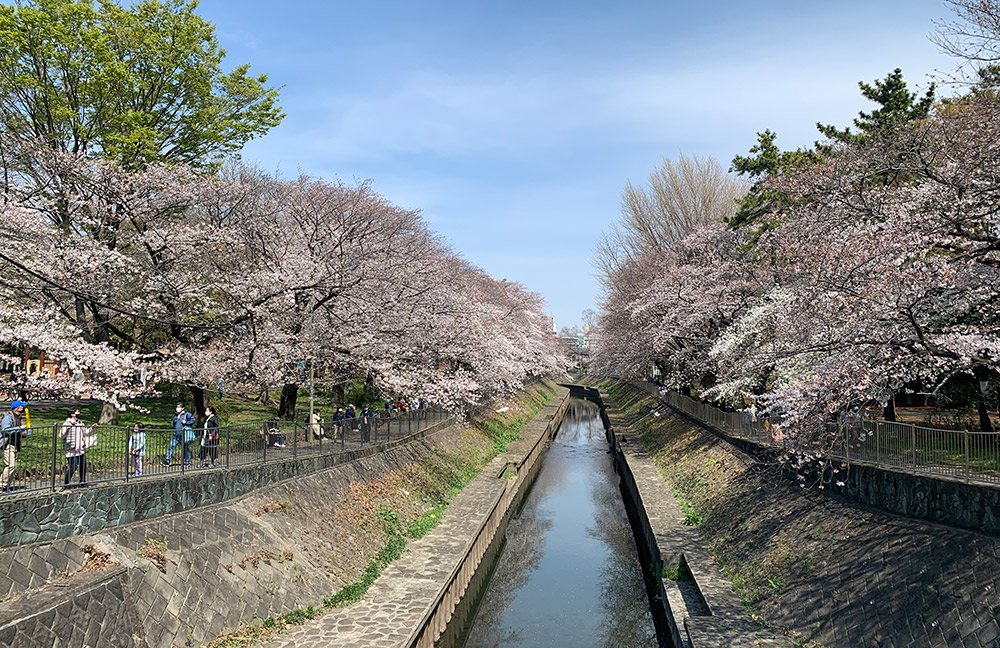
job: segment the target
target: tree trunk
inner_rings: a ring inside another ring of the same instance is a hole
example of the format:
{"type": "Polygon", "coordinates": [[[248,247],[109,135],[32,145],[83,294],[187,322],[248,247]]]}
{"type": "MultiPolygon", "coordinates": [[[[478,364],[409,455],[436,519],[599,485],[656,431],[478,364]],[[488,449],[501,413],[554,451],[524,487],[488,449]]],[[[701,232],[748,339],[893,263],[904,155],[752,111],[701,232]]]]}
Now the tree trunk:
{"type": "Polygon", "coordinates": [[[331,407],[336,408],[344,407],[345,403],[345,394],[344,390],[345,386],[344,384],[334,384],[330,388],[331,407]]]}
{"type": "Polygon", "coordinates": [[[374,378],[374,374],[368,371],[364,385],[364,394],[367,403],[371,403],[376,402],[376,390],[374,378]]]}
{"type": "Polygon", "coordinates": [[[192,395],[192,404],[191,411],[198,420],[203,420],[205,411],[205,392],[203,388],[198,386],[188,385],[189,388],[192,395]]]}
{"type": "Polygon", "coordinates": [[[978,404],[977,407],[979,415],[981,431],[984,432],[993,432],[994,430],[992,422],[990,418],[989,411],[985,400],[981,400],[978,404]]]}
{"type": "Polygon", "coordinates": [[[295,414],[298,389],[298,384],[285,384],[282,389],[279,407],[279,417],[288,420],[294,420],[295,414]]]}
{"type": "Polygon", "coordinates": [[[883,419],[886,421],[890,421],[895,422],[896,420],[895,394],[891,394],[885,407],[883,413],[883,419]]]}
{"type": "Polygon", "coordinates": [[[103,402],[101,414],[98,423],[100,425],[114,425],[118,423],[120,419],[120,412],[117,406],[111,403],[103,402]]]}

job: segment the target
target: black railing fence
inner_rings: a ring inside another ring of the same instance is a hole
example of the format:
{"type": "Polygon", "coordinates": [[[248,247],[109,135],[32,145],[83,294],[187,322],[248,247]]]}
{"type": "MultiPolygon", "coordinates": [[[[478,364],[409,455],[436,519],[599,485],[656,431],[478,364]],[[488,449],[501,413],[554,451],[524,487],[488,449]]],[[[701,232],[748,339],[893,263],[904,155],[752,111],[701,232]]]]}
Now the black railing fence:
{"type": "MultiPolygon", "coordinates": [[[[435,408],[423,408],[404,413],[381,410],[371,415],[311,424],[300,421],[265,421],[224,425],[216,429],[218,439],[206,435],[203,427],[197,426],[187,430],[164,428],[145,428],[138,437],[131,426],[94,425],[84,428],[84,460],[73,461],[76,469],[70,477],[69,488],[81,484],[80,464],[85,464],[84,483],[126,482],[151,476],[211,469],[225,469],[287,460],[302,456],[331,454],[403,437],[447,419],[448,412],[435,408]]],[[[0,482],[5,493],[48,490],[53,491],[67,487],[66,478],[71,462],[66,454],[75,450],[73,441],[66,445],[64,438],[73,439],[73,431],[62,424],[31,427],[21,440],[13,471],[5,471],[6,482],[0,482]]]]}
{"type": "MultiPolygon", "coordinates": [[[[826,450],[830,456],[840,460],[866,463],[914,473],[947,477],[989,484],[1000,484],[1000,433],[930,428],[911,424],[869,419],[859,415],[841,417],[826,430],[826,450]]],[[[780,420],[764,416],[756,416],[746,411],[727,411],[669,390],[663,390],[649,383],[633,383],[679,410],[732,436],[772,446],[787,447],[780,420]]],[[[797,449],[812,450],[816,449],[796,444],[797,449]]]]}

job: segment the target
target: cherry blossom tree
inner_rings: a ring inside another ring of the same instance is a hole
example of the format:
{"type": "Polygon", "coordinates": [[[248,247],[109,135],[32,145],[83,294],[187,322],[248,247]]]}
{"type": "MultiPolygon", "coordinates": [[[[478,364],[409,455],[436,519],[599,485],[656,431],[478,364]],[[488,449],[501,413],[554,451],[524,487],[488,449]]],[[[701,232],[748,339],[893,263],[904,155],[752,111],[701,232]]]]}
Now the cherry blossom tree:
{"type": "Polygon", "coordinates": [[[8,309],[0,319],[0,343],[12,348],[30,344],[64,359],[65,377],[32,382],[32,390],[63,393],[89,391],[113,403],[141,392],[140,372],[145,371],[147,387],[161,379],[190,385],[196,398],[204,387],[221,377],[235,390],[282,388],[286,394],[297,392],[296,366],[306,360],[318,365],[326,379],[337,381],[365,374],[391,391],[420,394],[457,407],[514,388],[529,371],[551,371],[564,363],[546,326],[542,301],[516,284],[495,281],[456,256],[427,226],[418,213],[396,207],[365,184],[347,185],[308,178],[285,181],[235,162],[216,175],[196,175],[180,167],[151,166],[138,171],[18,142],[3,151],[22,162],[7,184],[0,233],[9,243],[0,253],[4,273],[0,283],[8,309]]]}

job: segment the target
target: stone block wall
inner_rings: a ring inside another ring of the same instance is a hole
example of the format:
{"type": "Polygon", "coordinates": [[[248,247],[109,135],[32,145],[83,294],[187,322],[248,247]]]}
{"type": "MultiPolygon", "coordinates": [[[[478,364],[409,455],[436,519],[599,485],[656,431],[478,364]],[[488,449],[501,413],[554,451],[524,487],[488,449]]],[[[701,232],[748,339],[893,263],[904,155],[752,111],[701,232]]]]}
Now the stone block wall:
{"type": "MultiPolygon", "coordinates": [[[[336,572],[332,561],[340,550],[327,531],[335,505],[353,482],[364,482],[413,463],[443,447],[453,447],[463,430],[456,425],[415,440],[347,461],[345,456],[336,457],[340,465],[260,488],[234,501],[197,506],[198,498],[175,497],[194,506],[191,510],[108,528],[98,533],[0,548],[0,646],[42,646],[167,648],[202,644],[253,619],[282,614],[292,609],[318,605],[355,575],[336,572]],[[87,552],[97,550],[115,565],[101,569],[88,566],[87,552]],[[270,513],[267,505],[277,502],[296,511],[292,516],[279,509],[270,513]],[[102,628],[97,642],[92,619],[102,628]],[[17,644],[8,643],[16,627],[17,644]]],[[[197,475],[193,487],[210,489],[222,475],[197,475]]],[[[255,468],[273,469],[272,477],[284,468],[279,464],[255,468]]],[[[248,476],[244,485],[235,484],[229,492],[257,482],[248,476]]]]}
{"type": "Polygon", "coordinates": [[[64,587],[53,586],[36,590],[19,598],[0,608],[0,645],[10,648],[39,648],[45,646],[66,646],[74,648],[131,648],[137,644],[132,632],[133,627],[126,600],[126,568],[120,568],[88,573],[64,587]]]}

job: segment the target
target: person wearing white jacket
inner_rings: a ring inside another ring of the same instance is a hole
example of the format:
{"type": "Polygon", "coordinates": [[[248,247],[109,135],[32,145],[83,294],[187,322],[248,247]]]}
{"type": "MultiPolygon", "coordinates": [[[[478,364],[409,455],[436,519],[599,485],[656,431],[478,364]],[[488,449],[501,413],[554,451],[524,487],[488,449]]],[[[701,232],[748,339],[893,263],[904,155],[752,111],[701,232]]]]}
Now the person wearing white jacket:
{"type": "Polygon", "coordinates": [[[92,430],[83,424],[81,417],[81,412],[79,408],[72,408],[60,432],[60,436],[63,440],[63,448],[64,454],[68,461],[68,467],[64,479],[64,485],[69,486],[71,478],[75,472],[79,469],[79,484],[86,485],[86,457],[85,452],[91,438],[92,430]]]}

